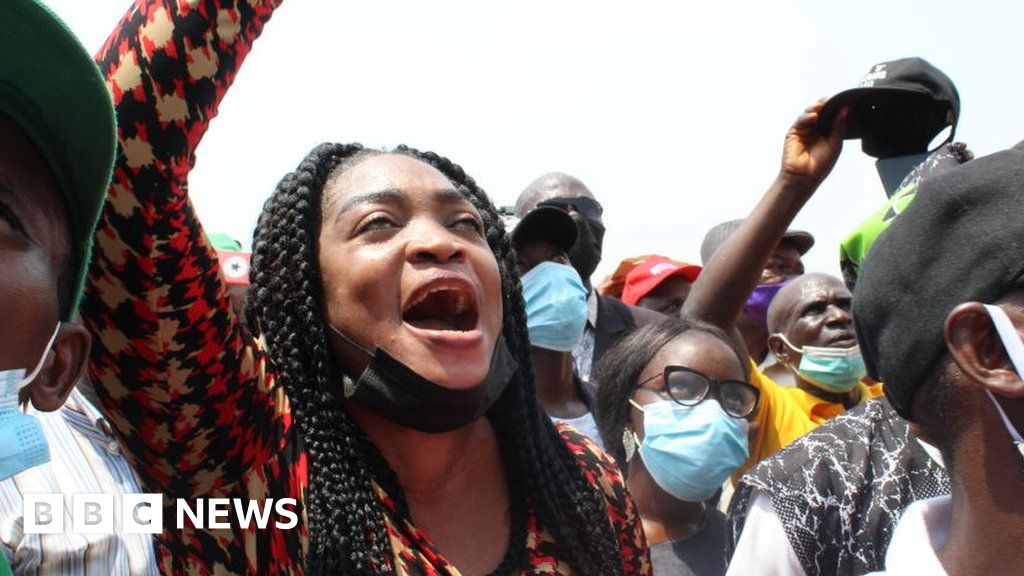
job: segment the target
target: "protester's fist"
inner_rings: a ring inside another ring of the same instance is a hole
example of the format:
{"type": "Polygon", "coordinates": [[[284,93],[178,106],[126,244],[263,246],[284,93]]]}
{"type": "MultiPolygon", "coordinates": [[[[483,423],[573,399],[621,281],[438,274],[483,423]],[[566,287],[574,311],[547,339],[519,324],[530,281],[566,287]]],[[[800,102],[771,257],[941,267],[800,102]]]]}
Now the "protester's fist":
{"type": "Polygon", "coordinates": [[[833,167],[842,149],[842,140],[847,126],[848,108],[843,108],[838,114],[830,132],[827,136],[821,134],[817,128],[818,116],[827,99],[822,99],[809,107],[805,111],[795,122],[786,135],[781,170],[781,176],[796,183],[815,188],[826,178],[833,167]]]}

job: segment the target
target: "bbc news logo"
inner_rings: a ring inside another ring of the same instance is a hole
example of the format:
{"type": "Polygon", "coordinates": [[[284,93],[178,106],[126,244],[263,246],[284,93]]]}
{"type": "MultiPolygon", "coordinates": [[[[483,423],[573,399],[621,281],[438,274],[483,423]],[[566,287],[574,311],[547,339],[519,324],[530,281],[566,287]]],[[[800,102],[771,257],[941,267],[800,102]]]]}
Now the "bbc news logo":
{"type": "MultiPolygon", "coordinates": [[[[61,494],[24,494],[23,531],[27,534],[60,534],[69,531],[78,534],[159,534],[165,529],[161,494],[142,493],[138,494],[76,494],[68,496],[61,494]]],[[[234,525],[247,530],[252,526],[262,530],[272,525],[278,529],[293,529],[298,525],[297,502],[293,498],[257,500],[211,498],[194,500],[180,499],[175,500],[175,521],[178,531],[188,527],[216,529],[231,529],[234,525]]]]}

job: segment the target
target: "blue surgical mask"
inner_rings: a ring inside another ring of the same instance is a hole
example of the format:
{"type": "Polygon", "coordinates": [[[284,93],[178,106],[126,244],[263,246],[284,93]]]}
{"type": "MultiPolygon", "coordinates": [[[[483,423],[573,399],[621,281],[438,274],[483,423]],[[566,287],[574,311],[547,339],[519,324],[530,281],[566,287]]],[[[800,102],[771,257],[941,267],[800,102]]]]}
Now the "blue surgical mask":
{"type": "Polygon", "coordinates": [[[20,390],[34,381],[43,367],[46,356],[55,341],[60,326],[59,322],[37,365],[27,377],[24,369],[19,369],[0,371],[0,481],[4,480],[32,467],[48,462],[50,458],[49,448],[38,419],[21,412],[18,406],[18,399],[20,390]]]}
{"type": "Polygon", "coordinates": [[[527,324],[531,345],[545,349],[566,352],[572,351],[582,338],[587,320],[587,291],[575,268],[548,260],[537,265],[521,277],[527,317],[527,324]]]}
{"type": "Polygon", "coordinates": [[[787,346],[802,355],[797,374],[805,380],[826,391],[836,393],[845,393],[855,388],[866,375],[867,371],[859,346],[845,348],[805,346],[801,348],[792,345],[782,332],[777,334],[787,346]]]}
{"type": "Polygon", "coordinates": [[[748,458],[747,420],[727,416],[716,400],[708,399],[692,407],[686,407],[669,400],[638,406],[644,413],[643,427],[645,436],[639,447],[639,452],[645,466],[659,487],[680,500],[694,502],[702,501],[712,496],[724,483],[748,458]]]}

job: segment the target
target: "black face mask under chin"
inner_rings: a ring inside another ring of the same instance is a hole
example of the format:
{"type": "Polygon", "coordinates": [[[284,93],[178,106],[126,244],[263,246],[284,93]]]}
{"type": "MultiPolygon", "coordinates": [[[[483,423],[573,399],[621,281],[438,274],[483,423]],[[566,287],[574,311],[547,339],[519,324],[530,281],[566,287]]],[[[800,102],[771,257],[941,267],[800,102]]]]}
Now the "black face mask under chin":
{"type": "Polygon", "coordinates": [[[357,344],[328,322],[330,329],[359,351],[370,356],[370,362],[356,381],[347,375],[342,378],[344,399],[358,401],[376,414],[398,425],[426,433],[439,433],[458,429],[482,417],[500,396],[518,369],[518,364],[507,346],[503,335],[499,335],[492,357],[489,371],[483,382],[473,388],[453,389],[441,386],[421,376],[400,361],[392,357],[379,347],[372,353],[357,344]]]}

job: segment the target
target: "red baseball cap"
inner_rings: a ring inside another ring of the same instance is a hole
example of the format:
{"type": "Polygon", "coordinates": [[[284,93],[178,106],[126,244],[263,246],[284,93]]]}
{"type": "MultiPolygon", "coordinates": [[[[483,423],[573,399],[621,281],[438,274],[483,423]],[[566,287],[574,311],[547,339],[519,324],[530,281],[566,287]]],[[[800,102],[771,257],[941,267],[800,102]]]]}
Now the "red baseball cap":
{"type": "Polygon", "coordinates": [[[634,305],[668,278],[674,276],[679,276],[691,283],[695,281],[702,269],[700,266],[674,261],[662,256],[650,256],[638,264],[627,274],[621,300],[628,305],[634,305]]]}

